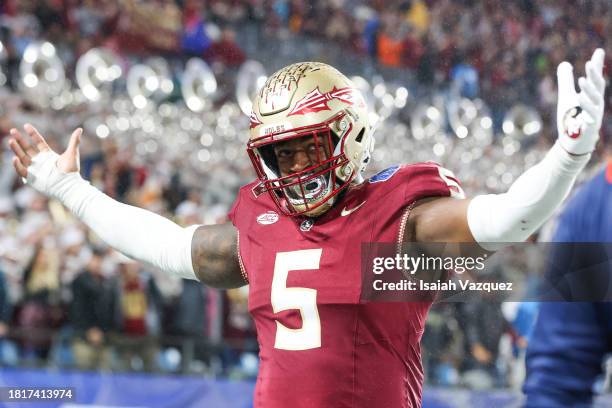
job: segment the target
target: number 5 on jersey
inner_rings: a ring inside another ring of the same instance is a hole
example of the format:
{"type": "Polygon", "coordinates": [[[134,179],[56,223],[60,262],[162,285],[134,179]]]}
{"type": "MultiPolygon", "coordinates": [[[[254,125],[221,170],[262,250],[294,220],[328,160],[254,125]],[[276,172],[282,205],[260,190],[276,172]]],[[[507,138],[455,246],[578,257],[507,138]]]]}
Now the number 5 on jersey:
{"type": "Polygon", "coordinates": [[[442,180],[446,183],[449,188],[450,196],[454,198],[463,199],[465,198],[465,194],[453,172],[447,169],[442,167],[438,167],[439,176],[440,176],[442,180]]]}
{"type": "Polygon", "coordinates": [[[318,270],[321,257],[322,248],[287,252],[280,252],[276,254],[271,293],[271,302],[274,314],[285,310],[296,309],[300,310],[303,326],[299,329],[289,329],[276,319],[277,328],[274,348],[288,350],[304,350],[321,347],[321,326],[317,306],[317,291],[313,289],[300,287],[286,287],[289,271],[308,270],[318,270]]]}

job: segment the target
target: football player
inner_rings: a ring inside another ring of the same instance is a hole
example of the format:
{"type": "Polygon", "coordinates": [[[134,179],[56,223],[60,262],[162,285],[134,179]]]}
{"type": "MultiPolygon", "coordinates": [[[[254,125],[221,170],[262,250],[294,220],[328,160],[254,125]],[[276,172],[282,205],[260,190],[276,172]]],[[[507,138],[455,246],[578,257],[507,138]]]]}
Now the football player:
{"type": "Polygon", "coordinates": [[[50,150],[43,137],[30,125],[24,126],[27,137],[11,129],[15,171],[37,190],[60,201],[107,243],[127,255],[171,273],[218,288],[234,288],[249,284],[249,308],[257,328],[261,362],[254,396],[256,407],[416,407],[421,405],[423,374],[419,347],[429,303],[361,303],[360,242],[476,242],[491,251],[506,243],[523,241],[547,219],[567,195],[581,169],[586,165],[597,141],[603,114],[604,80],[602,74],[604,51],[598,48],[586,66],[586,77],[579,80],[580,92],[575,91],[571,64],[564,62],[559,66],[558,141],[543,160],[516,180],[507,193],[465,199],[459,182],[451,172],[433,163],[394,166],[365,181],[363,175],[375,145],[364,100],[349,79],[330,66],[314,62],[296,63],[272,74],[254,100],[247,150],[258,178],[241,189],[226,224],[182,228],[151,212],[119,203],[94,188],[79,175],[78,147],[82,129],[74,130],[66,151],[61,156],[50,150]]]}

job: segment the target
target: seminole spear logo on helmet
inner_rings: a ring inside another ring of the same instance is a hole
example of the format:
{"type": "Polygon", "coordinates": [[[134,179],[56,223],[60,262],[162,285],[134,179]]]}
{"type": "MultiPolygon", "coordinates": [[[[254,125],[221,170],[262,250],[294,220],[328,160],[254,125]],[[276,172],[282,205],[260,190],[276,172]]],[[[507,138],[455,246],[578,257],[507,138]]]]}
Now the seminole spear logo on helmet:
{"type": "Polygon", "coordinates": [[[330,110],[328,102],[334,99],[337,99],[345,103],[352,105],[357,105],[360,107],[365,107],[365,102],[359,92],[350,87],[346,87],[339,89],[335,87],[329,92],[321,93],[318,87],[296,103],[292,110],[286,116],[301,115],[309,113],[313,113],[325,110],[330,110]]]}

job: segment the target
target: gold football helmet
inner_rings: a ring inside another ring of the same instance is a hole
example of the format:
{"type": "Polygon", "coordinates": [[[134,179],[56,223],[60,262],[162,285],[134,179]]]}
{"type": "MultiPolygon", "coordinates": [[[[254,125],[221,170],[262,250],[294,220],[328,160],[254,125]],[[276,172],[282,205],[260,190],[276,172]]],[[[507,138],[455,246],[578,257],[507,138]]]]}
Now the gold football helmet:
{"type": "Polygon", "coordinates": [[[375,143],[368,122],[368,111],[363,97],[348,78],[331,66],[316,62],[304,62],[290,65],[278,71],[271,76],[254,99],[250,122],[250,138],[247,149],[260,181],[257,191],[268,191],[281,212],[288,215],[320,216],[332,206],[338,194],[352,182],[359,183],[363,181],[362,175],[369,161],[375,143]],[[288,165],[282,162],[291,159],[298,151],[298,147],[305,152],[299,165],[288,165]],[[282,146],[294,146],[293,151],[282,146]]]}

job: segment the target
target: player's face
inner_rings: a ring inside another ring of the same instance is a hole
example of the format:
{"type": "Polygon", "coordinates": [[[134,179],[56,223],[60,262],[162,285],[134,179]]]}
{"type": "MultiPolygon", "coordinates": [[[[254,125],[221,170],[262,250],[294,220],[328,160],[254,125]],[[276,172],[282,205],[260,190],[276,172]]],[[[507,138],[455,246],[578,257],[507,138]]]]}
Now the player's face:
{"type": "Polygon", "coordinates": [[[274,151],[277,161],[281,177],[297,173],[307,168],[320,163],[329,158],[331,151],[327,137],[306,136],[300,138],[294,139],[279,143],[274,147],[274,151]]]}

